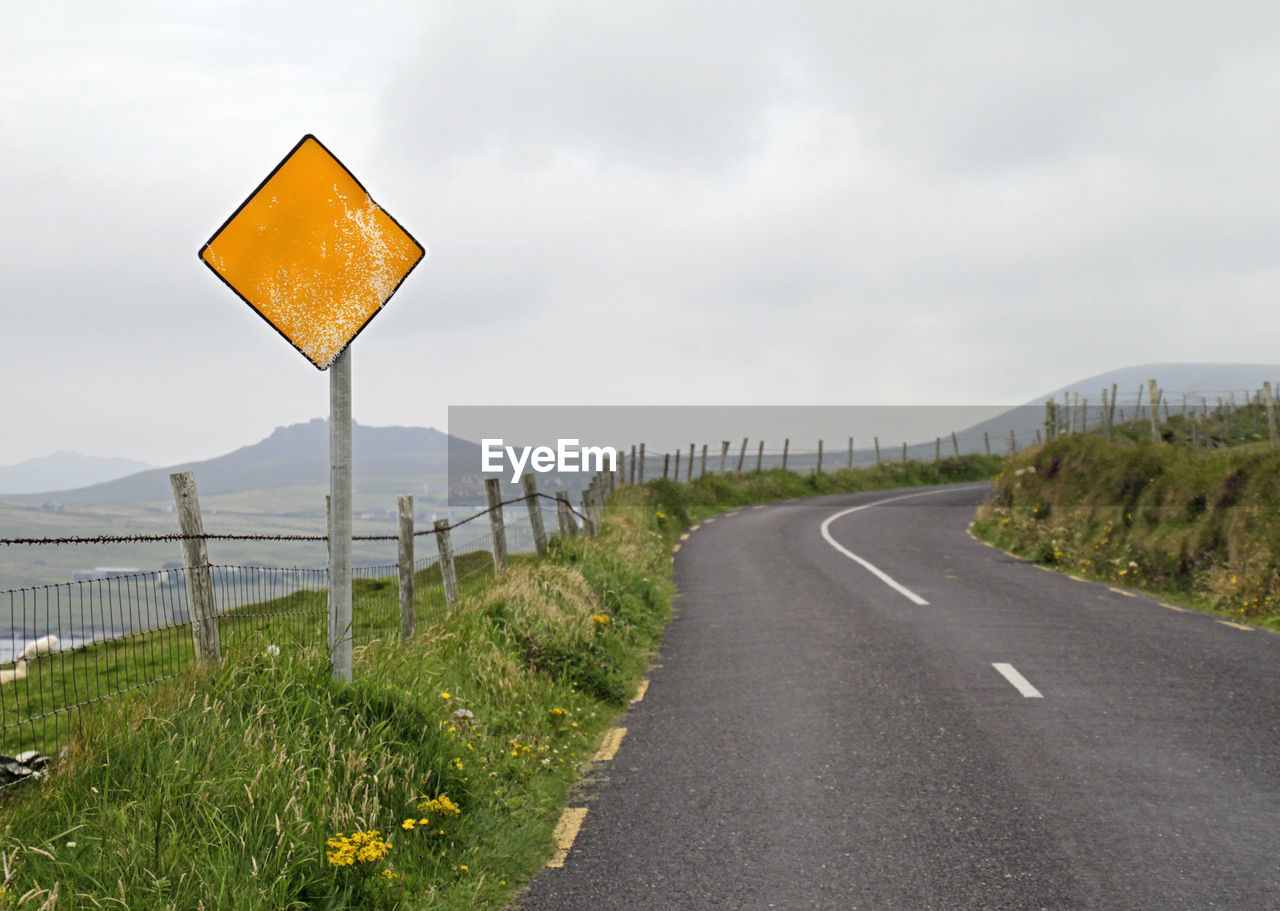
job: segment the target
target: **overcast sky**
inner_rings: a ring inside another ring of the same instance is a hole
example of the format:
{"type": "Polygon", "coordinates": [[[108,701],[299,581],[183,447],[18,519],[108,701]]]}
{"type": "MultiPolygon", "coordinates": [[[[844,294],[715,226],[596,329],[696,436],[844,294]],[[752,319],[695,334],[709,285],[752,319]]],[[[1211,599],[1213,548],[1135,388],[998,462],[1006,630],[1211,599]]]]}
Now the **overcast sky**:
{"type": "Polygon", "coordinates": [[[1280,279],[1280,7],[1273,3],[1085,2],[699,3],[407,2],[203,3],[115,1],[9,4],[0,31],[0,324],[3,328],[0,465],[62,449],[168,464],[213,456],[264,437],[276,426],[328,414],[328,380],[199,263],[196,251],[304,133],[315,133],[430,253],[353,346],[355,419],[366,424],[444,425],[449,404],[1014,404],[1109,368],[1159,361],[1277,362],[1280,279]]]}

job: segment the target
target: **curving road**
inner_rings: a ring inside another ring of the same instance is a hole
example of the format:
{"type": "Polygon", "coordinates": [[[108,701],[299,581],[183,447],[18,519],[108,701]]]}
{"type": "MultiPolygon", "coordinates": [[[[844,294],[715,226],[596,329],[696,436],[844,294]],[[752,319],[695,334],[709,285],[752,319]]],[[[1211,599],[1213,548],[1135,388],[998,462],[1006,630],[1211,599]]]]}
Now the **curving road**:
{"type": "Polygon", "coordinates": [[[677,610],[644,696],[619,723],[627,728],[612,759],[603,758],[573,805],[588,810],[562,868],[543,870],[517,905],[521,909],[906,909],[1280,909],[1280,637],[1048,572],[976,542],[965,531],[986,488],[967,486],[829,497],[749,508],[719,516],[691,532],[676,556],[677,610]]]}

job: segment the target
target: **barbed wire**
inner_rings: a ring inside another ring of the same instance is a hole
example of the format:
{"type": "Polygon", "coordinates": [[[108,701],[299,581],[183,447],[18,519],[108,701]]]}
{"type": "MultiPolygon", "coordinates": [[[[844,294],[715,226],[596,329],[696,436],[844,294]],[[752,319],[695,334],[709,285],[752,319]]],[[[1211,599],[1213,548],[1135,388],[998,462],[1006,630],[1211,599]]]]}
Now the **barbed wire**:
{"type": "MultiPolygon", "coordinates": [[[[0,538],[0,545],[57,545],[179,542],[189,540],[220,541],[328,542],[328,535],[274,534],[233,534],[207,533],[195,535],[181,533],[50,537],[0,538]]],[[[559,502],[555,496],[540,492],[504,501],[450,525],[445,530],[451,531],[508,505],[526,502],[532,498],[545,499],[559,502]]],[[[357,535],[352,537],[352,541],[398,541],[398,535],[357,535]]],[[[414,537],[436,534],[437,528],[415,531],[414,537]]],[[[585,520],[585,516],[571,505],[567,504],[568,510],[580,519],[585,520]]]]}

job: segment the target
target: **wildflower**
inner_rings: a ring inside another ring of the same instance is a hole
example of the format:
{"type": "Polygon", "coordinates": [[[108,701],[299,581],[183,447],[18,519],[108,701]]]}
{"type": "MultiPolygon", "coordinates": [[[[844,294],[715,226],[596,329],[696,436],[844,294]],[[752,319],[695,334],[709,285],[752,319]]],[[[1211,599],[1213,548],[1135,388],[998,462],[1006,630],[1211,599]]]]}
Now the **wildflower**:
{"type": "Polygon", "coordinates": [[[335,866],[352,866],[358,863],[371,863],[379,861],[386,857],[392,847],[391,843],[381,839],[379,830],[374,829],[366,831],[358,831],[349,836],[339,833],[326,841],[326,856],[329,863],[335,866]]]}
{"type": "Polygon", "coordinates": [[[469,870],[468,866],[464,864],[463,865],[459,865],[458,869],[462,872],[468,872],[469,870]]]}
{"type": "Polygon", "coordinates": [[[67,848],[75,848],[78,844],[74,841],[69,841],[65,843],[67,848]]]}
{"type": "Polygon", "coordinates": [[[566,710],[562,708],[556,707],[550,708],[550,714],[557,717],[562,717],[568,714],[566,710]]]}
{"type": "MultiPolygon", "coordinates": [[[[442,794],[435,798],[430,798],[424,795],[420,796],[417,809],[424,813],[434,813],[439,816],[446,817],[457,817],[461,815],[461,811],[446,794],[442,794]]],[[[419,825],[426,824],[428,820],[424,819],[419,821],[419,825]]]]}
{"type": "Polygon", "coordinates": [[[611,618],[605,614],[592,614],[590,618],[592,620],[601,626],[607,625],[611,622],[611,618]]]}
{"type": "Polygon", "coordinates": [[[401,828],[408,831],[412,831],[418,823],[413,819],[405,819],[401,824],[401,828]]]}
{"type": "Polygon", "coordinates": [[[446,691],[440,693],[440,698],[447,700],[452,698],[450,693],[446,691]]]}
{"type": "Polygon", "coordinates": [[[382,877],[389,880],[398,878],[398,874],[389,869],[384,869],[381,874],[382,877]]]}
{"type": "Polygon", "coordinates": [[[279,656],[280,652],[279,645],[271,644],[266,647],[266,653],[269,657],[274,658],[279,656]]]}
{"type": "Polygon", "coordinates": [[[661,520],[667,518],[666,514],[660,511],[656,512],[656,517],[661,520]]]}

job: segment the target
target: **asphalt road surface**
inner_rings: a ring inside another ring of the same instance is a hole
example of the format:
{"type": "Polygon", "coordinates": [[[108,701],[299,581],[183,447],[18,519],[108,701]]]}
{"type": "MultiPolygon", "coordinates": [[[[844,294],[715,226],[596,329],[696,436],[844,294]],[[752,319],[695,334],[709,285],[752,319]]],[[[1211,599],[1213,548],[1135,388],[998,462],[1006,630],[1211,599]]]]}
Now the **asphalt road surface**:
{"type": "Polygon", "coordinates": [[[542,870],[516,905],[523,911],[630,909],[1132,909],[1280,909],[1280,637],[1039,569],[971,539],[965,531],[986,488],[971,485],[837,496],[741,509],[701,524],[675,554],[676,610],[646,692],[619,723],[627,729],[612,760],[600,761],[571,805],[588,810],[562,868],[542,870]]]}

